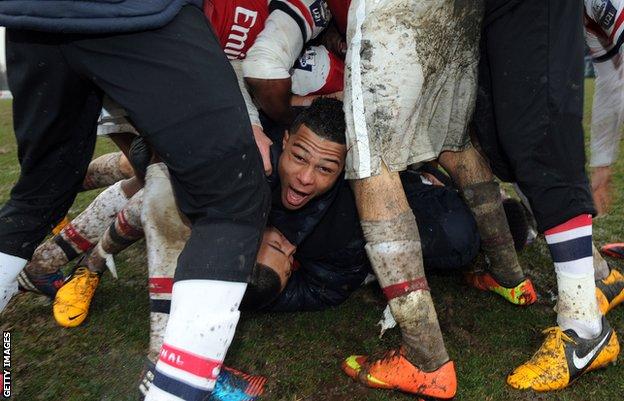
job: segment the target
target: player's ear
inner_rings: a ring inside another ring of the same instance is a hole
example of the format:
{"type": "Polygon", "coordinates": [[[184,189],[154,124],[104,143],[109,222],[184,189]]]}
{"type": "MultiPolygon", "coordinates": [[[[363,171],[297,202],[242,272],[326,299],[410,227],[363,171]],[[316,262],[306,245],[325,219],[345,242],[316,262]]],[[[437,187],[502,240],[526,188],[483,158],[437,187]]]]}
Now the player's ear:
{"type": "Polygon", "coordinates": [[[282,149],[284,150],[290,137],[289,131],[286,129],[284,132],[284,134],[282,144],[282,149]]]}

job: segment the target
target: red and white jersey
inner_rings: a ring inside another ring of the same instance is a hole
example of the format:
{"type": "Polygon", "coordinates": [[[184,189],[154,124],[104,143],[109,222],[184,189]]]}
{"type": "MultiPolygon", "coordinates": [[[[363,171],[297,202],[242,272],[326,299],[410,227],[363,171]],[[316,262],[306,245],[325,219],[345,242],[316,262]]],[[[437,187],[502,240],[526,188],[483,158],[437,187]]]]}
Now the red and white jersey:
{"type": "Polygon", "coordinates": [[[603,62],[612,58],[618,54],[624,40],[624,15],[623,11],[624,7],[624,0],[584,0],[585,6],[585,18],[586,38],[593,60],[597,62],[603,62]]]}
{"type": "Polygon", "coordinates": [[[596,76],[592,111],[591,132],[591,152],[590,167],[608,166],[614,163],[617,159],[622,129],[624,122],[624,65],[622,57],[621,47],[624,40],[624,0],[585,0],[585,28],[586,40],[592,59],[596,76]]]}
{"type": "Polygon", "coordinates": [[[343,78],[344,74],[344,62],[339,58],[329,51],[323,46],[311,46],[304,50],[303,54],[299,57],[295,63],[291,73],[292,81],[292,94],[303,96],[310,95],[325,95],[341,91],[343,90],[344,82],[343,78]]]}
{"type": "Polygon", "coordinates": [[[215,30],[224,51],[230,59],[244,59],[250,47],[254,44],[257,37],[264,28],[270,13],[278,12],[282,18],[277,18],[278,21],[288,19],[298,26],[304,43],[315,37],[326,27],[330,17],[325,0],[206,0],[204,6],[204,12],[211,22],[215,30]]]}
{"type": "Polygon", "coordinates": [[[257,37],[254,44],[249,50],[243,64],[244,77],[264,79],[285,79],[290,77],[290,70],[301,53],[306,43],[315,38],[329,25],[331,14],[325,0],[272,0],[269,5],[270,13],[263,30],[257,37]]]}
{"type": "Polygon", "coordinates": [[[244,59],[248,50],[264,27],[265,22],[269,15],[269,0],[206,0],[204,6],[204,12],[209,19],[220,42],[222,48],[227,55],[229,59],[244,59]]]}
{"type": "Polygon", "coordinates": [[[326,0],[333,19],[336,26],[339,32],[344,36],[346,35],[348,12],[351,0],[326,0]]]}

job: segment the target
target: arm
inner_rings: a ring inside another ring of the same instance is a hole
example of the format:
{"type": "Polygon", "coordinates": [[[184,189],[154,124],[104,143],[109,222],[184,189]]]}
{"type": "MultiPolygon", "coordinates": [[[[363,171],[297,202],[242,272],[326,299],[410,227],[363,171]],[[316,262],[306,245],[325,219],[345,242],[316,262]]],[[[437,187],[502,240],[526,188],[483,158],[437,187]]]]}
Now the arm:
{"type": "MultiPolygon", "coordinates": [[[[274,0],[271,4],[271,13],[266,22],[263,30],[258,36],[243,62],[243,73],[250,90],[251,94],[261,109],[272,119],[283,124],[290,124],[295,115],[290,105],[291,97],[291,81],[290,70],[301,52],[305,43],[316,36],[327,25],[327,21],[314,19],[310,9],[325,3],[306,0],[274,0]]],[[[328,20],[330,15],[325,15],[328,20]]]]}
{"type": "Polygon", "coordinates": [[[281,124],[288,126],[294,119],[295,113],[290,104],[291,100],[291,77],[283,79],[274,79],[246,78],[246,81],[249,86],[254,98],[262,110],[273,120],[281,124]]]}
{"type": "Polygon", "coordinates": [[[259,117],[259,113],[248,91],[243,77],[242,62],[236,59],[230,61],[236,75],[240,90],[242,94],[250,120],[255,141],[262,157],[264,170],[267,176],[272,173],[272,168],[270,156],[270,147],[273,143],[265,134],[259,117]]]}
{"type": "Polygon", "coordinates": [[[279,296],[267,309],[271,311],[289,312],[296,311],[309,311],[322,310],[342,304],[363,282],[370,269],[362,241],[358,240],[353,246],[333,252],[325,257],[312,260],[302,260],[300,268],[293,272],[284,290],[279,296]]]}
{"type": "Polygon", "coordinates": [[[586,21],[586,40],[591,53],[596,75],[591,124],[591,154],[590,165],[593,169],[591,180],[593,195],[598,214],[602,214],[608,211],[611,201],[611,177],[612,173],[611,166],[617,159],[624,111],[624,70],[622,64],[622,57],[618,48],[604,37],[604,33],[594,24],[586,21]]]}
{"type": "Polygon", "coordinates": [[[591,132],[591,167],[611,166],[617,159],[624,113],[624,71],[619,53],[615,58],[601,63],[593,63],[596,75],[595,88],[592,111],[591,132]]]}

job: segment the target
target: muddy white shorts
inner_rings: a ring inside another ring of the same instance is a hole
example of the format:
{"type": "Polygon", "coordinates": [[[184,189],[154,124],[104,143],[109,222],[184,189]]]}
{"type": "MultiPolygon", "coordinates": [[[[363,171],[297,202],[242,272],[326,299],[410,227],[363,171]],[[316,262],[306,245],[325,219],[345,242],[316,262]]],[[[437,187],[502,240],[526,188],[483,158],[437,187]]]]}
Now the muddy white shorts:
{"type": "Polygon", "coordinates": [[[348,149],[346,175],[350,179],[364,178],[380,174],[382,161],[392,171],[402,171],[409,165],[435,159],[444,151],[464,150],[470,144],[466,129],[474,108],[479,38],[482,14],[482,0],[353,0],[350,7],[347,39],[349,46],[345,66],[345,107],[348,149]]]}
{"type": "Polygon", "coordinates": [[[102,109],[98,120],[97,133],[98,136],[104,136],[116,133],[131,133],[139,135],[136,130],[127,118],[127,111],[108,97],[108,96],[104,96],[102,109]]]}

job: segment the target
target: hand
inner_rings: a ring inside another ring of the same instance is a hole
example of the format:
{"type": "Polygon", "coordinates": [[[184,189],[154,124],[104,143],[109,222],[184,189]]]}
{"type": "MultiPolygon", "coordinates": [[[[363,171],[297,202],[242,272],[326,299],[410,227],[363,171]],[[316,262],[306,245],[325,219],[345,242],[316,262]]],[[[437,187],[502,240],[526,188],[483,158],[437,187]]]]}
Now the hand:
{"type": "Polygon", "coordinates": [[[598,215],[602,215],[608,212],[612,201],[612,170],[611,166],[595,167],[592,172],[591,184],[594,201],[598,215]]]}
{"type": "Polygon", "coordinates": [[[252,128],[255,141],[262,158],[265,175],[270,176],[272,172],[272,168],[270,156],[270,147],[273,143],[264,133],[262,128],[256,125],[252,125],[252,128]]]}

